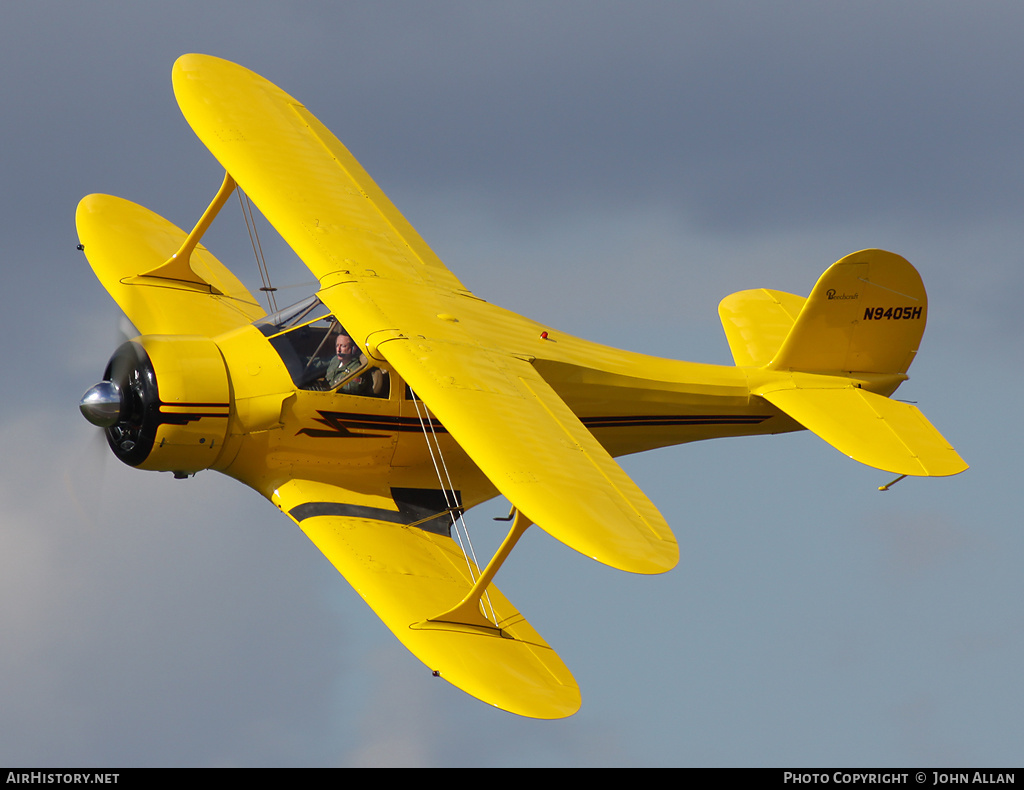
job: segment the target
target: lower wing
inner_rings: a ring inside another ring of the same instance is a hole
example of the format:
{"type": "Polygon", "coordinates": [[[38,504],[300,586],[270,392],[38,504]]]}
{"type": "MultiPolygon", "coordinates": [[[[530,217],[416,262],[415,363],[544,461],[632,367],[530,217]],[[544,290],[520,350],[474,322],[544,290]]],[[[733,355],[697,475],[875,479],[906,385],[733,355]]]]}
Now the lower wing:
{"type": "Polygon", "coordinates": [[[272,499],[302,529],[407,648],[438,675],[478,699],[521,716],[545,719],[566,718],[580,707],[580,690],[565,664],[498,589],[490,584],[482,611],[486,626],[437,621],[436,616],[448,611],[465,597],[480,572],[451,538],[414,526],[424,521],[404,513],[387,497],[361,495],[331,486],[292,481],[278,488],[272,499]]]}

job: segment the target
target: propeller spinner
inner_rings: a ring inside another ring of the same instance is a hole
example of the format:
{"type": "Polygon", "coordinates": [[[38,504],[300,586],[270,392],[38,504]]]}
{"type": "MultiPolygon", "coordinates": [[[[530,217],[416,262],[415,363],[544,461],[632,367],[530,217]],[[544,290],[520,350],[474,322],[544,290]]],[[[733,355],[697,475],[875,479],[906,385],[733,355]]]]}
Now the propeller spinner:
{"type": "Polygon", "coordinates": [[[154,373],[146,352],[141,345],[128,341],[119,347],[109,361],[102,381],[88,389],[80,401],[80,411],[89,422],[104,429],[109,445],[116,456],[130,465],[136,465],[147,457],[156,431],[155,413],[159,403],[154,373]]]}
{"type": "Polygon", "coordinates": [[[113,381],[102,381],[93,386],[85,393],[80,402],[80,410],[87,420],[98,427],[107,428],[114,426],[117,422],[122,409],[122,401],[120,389],[113,381]]]}

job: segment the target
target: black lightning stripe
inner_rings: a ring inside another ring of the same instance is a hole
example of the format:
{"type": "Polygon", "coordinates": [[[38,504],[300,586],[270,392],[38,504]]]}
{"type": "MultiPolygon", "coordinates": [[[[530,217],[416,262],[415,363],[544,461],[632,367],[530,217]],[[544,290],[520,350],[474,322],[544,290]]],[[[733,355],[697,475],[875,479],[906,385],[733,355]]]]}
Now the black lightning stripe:
{"type": "MultiPolygon", "coordinates": [[[[418,418],[328,411],[318,410],[319,418],[315,418],[318,423],[327,426],[327,429],[301,428],[296,435],[306,435],[317,438],[344,437],[383,437],[395,432],[420,432],[424,428],[418,418]],[[372,431],[383,431],[386,433],[352,433],[351,430],[372,431]]],[[[424,422],[436,433],[447,433],[446,429],[435,418],[424,422]]]]}

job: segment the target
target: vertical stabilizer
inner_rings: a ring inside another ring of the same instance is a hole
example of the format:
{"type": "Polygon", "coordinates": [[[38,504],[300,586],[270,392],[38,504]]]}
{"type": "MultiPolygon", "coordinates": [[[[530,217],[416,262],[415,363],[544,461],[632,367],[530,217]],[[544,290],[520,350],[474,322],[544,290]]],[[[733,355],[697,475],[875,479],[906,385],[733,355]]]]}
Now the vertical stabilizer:
{"type": "Polygon", "coordinates": [[[769,364],[768,369],[784,371],[905,374],[916,354],[924,332],[927,315],[927,296],[921,279],[915,268],[900,255],[872,248],[849,255],[832,265],[820,278],[802,308],[792,329],[769,364]]]}

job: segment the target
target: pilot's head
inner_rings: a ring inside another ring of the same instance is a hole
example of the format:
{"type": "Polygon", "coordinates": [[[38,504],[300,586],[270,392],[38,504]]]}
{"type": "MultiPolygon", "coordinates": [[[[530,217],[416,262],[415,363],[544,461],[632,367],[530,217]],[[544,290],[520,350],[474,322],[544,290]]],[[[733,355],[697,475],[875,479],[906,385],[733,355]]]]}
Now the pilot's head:
{"type": "Polygon", "coordinates": [[[346,334],[340,334],[336,339],[336,353],[339,358],[346,360],[350,359],[358,354],[358,348],[350,336],[346,334]]]}

